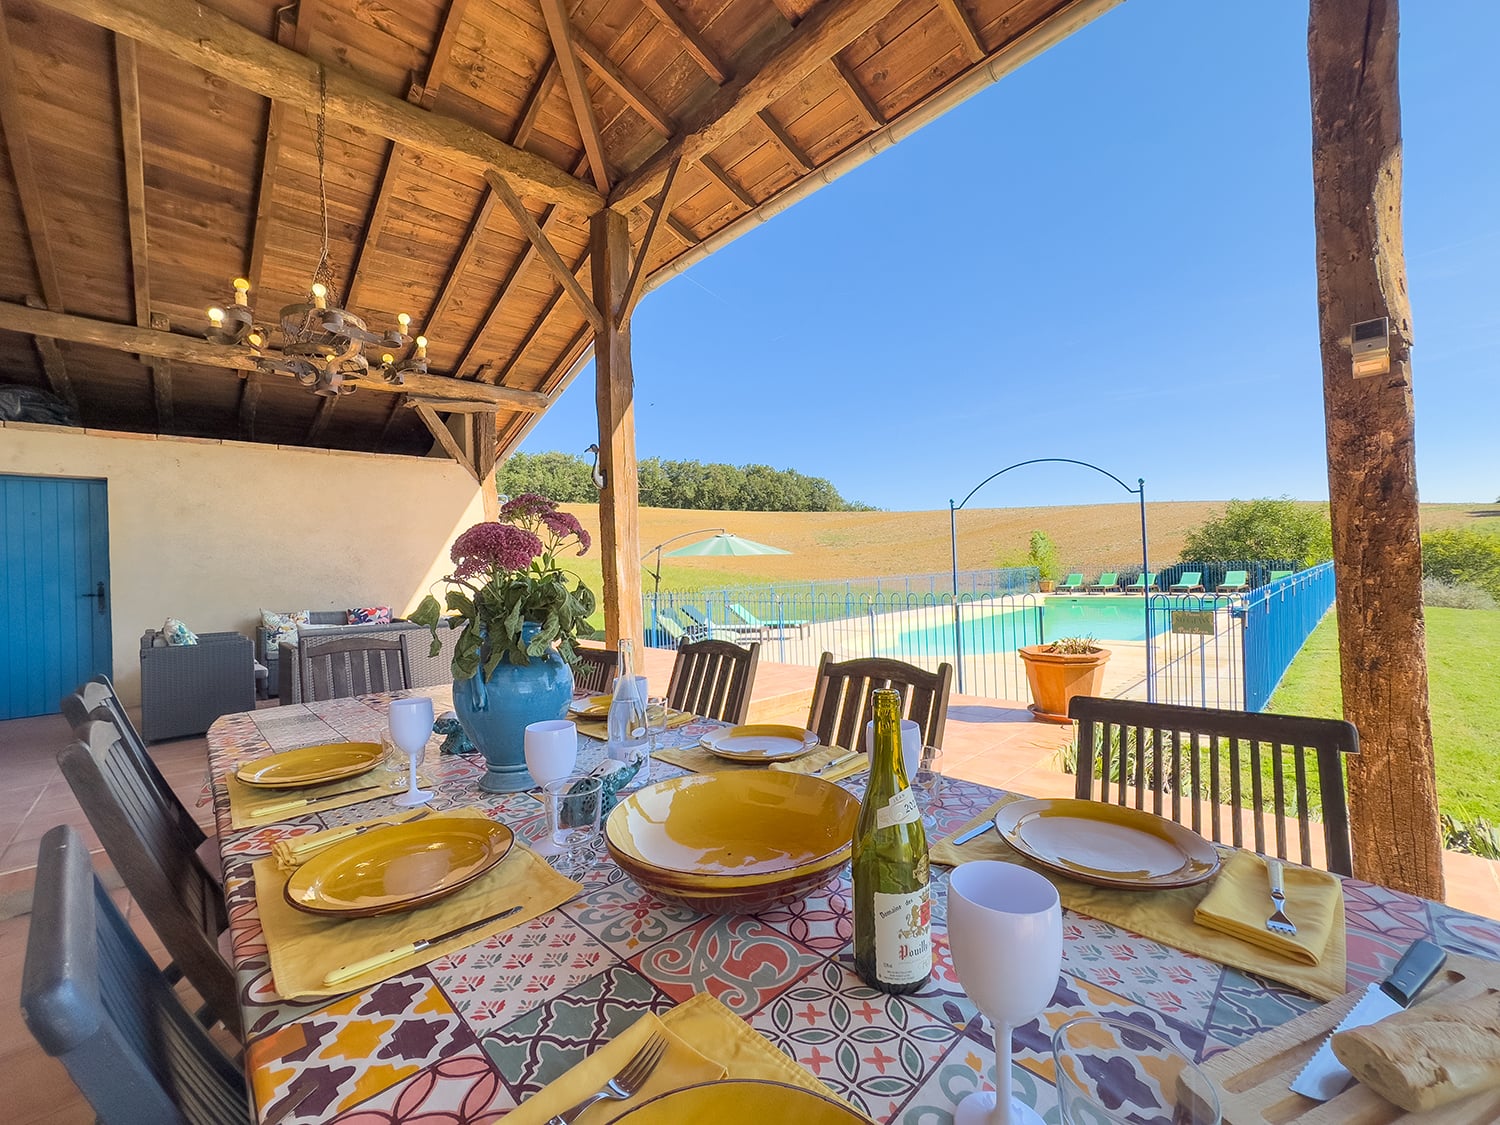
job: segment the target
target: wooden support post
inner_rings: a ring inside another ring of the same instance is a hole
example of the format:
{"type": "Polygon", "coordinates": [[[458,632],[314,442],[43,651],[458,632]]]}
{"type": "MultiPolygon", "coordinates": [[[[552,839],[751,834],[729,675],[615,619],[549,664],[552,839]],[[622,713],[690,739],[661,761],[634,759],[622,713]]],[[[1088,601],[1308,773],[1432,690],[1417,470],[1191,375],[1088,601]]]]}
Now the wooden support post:
{"type": "Polygon", "coordinates": [[[591,219],[591,267],[595,305],[604,314],[605,328],[595,336],[596,400],[599,427],[600,465],[606,481],[600,495],[600,555],[607,647],[615,648],[621,638],[630,638],[639,651],[644,639],[642,615],[637,466],[633,404],[633,381],[629,325],[620,319],[631,266],[628,221],[624,213],[604,208],[591,219]]]}
{"type": "Polygon", "coordinates": [[[1402,164],[1397,65],[1398,19],[1396,0],[1311,0],[1308,47],[1313,119],[1313,169],[1318,296],[1344,714],[1360,731],[1360,752],[1348,761],[1355,876],[1441,901],[1444,885],[1428,695],[1410,356],[1411,333],[1401,226],[1402,164]],[[1390,374],[1354,379],[1347,339],[1352,324],[1386,316],[1390,317],[1390,374]]]}

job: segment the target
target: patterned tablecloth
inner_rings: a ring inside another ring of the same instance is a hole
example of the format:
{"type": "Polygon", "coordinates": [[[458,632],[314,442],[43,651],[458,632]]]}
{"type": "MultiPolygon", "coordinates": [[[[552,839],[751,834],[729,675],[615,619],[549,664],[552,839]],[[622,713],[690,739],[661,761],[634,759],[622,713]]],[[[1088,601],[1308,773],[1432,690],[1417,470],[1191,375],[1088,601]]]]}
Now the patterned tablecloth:
{"type": "MultiPolygon", "coordinates": [[[[778,1047],[878,1121],[941,1123],[965,1094],[992,1081],[992,1033],[965,996],[951,968],[945,929],[946,873],[934,868],[934,977],[927,989],[911,998],[891,998],[864,987],[852,971],[849,877],[804,900],[759,916],[713,917],[662,902],[643,892],[601,853],[577,899],[520,927],[331,1003],[288,1004],[275,997],[250,880],[250,861],[269,852],[275,840],[388,812],[389,799],[245,830],[232,830],[221,775],[227,767],[270,751],[335,740],[378,740],[385,725],[385,696],[272,708],[223,718],[208,733],[235,957],[249,1039],[247,1055],[261,1119],[277,1109],[291,1088],[316,1087],[285,1123],[391,1124],[409,1122],[491,1122],[649,1010],[661,1012],[699,991],[712,993],[778,1047]]],[[[1058,1121],[1049,1044],[1051,1028],[1075,1014],[1125,1012],[1154,1026],[1201,1060],[1318,1005],[1294,991],[1070,912],[1065,917],[1065,967],[1048,1012],[1016,1033],[1016,1092],[1052,1122],[1058,1121]]],[[[1378,978],[1410,940],[1427,935],[1453,951],[1500,959],[1500,923],[1354,879],[1345,881],[1350,986],[1378,978]]],[[[480,806],[527,838],[542,833],[541,807],[525,795],[491,796],[476,788],[482,766],[450,756],[429,766],[438,779],[437,807],[480,806]]],[[[999,795],[988,786],[949,780],[936,811],[935,839],[980,813],[999,795]]],[[[703,721],[669,732],[669,743],[689,743],[719,724],[703,721]]],[[[603,750],[592,743],[579,760],[588,766],[603,750]]],[[[655,777],[682,772],[658,762],[655,777]]],[[[843,783],[858,794],[864,775],[843,783]]]]}

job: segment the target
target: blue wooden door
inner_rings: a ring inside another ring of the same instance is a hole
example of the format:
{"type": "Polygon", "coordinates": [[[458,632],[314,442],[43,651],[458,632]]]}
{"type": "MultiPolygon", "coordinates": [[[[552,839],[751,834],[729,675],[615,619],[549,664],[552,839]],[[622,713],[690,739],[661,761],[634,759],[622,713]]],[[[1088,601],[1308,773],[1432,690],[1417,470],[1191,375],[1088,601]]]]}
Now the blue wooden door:
{"type": "Polygon", "coordinates": [[[93,675],[112,672],[106,481],[0,475],[0,611],[6,626],[0,633],[0,719],[57,713],[61,698],[93,675]]]}

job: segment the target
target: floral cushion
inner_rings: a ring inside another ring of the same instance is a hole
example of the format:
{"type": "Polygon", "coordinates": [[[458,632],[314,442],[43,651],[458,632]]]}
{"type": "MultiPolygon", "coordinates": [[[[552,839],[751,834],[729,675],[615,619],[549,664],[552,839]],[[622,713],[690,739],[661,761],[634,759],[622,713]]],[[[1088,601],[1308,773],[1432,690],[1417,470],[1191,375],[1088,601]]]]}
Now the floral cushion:
{"type": "Polygon", "coordinates": [[[308,625],[310,621],[310,611],[306,610],[283,613],[261,610],[262,626],[266,631],[265,651],[262,659],[273,660],[277,659],[278,645],[283,641],[296,643],[298,635],[298,627],[308,625]]]}
{"type": "Polygon", "coordinates": [[[186,646],[199,644],[198,637],[185,623],[178,619],[169,617],[165,621],[161,634],[168,646],[186,646]]]}
{"type": "Polygon", "coordinates": [[[391,606],[377,606],[364,608],[352,608],[347,610],[347,624],[354,625],[377,623],[384,623],[392,621],[393,616],[391,606]]]}

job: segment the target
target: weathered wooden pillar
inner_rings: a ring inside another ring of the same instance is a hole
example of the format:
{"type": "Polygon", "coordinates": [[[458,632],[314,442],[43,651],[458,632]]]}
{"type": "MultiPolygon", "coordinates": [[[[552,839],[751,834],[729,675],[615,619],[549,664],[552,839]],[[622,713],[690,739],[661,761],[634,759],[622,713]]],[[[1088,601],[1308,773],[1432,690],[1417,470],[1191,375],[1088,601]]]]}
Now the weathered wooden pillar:
{"type": "Polygon", "coordinates": [[[643,640],[638,505],[638,478],[633,407],[633,376],[628,322],[622,323],[621,314],[630,274],[628,224],[625,215],[606,208],[595,215],[591,223],[591,260],[593,297],[606,325],[595,337],[596,398],[599,432],[599,466],[605,477],[600,497],[600,545],[607,646],[614,648],[622,637],[631,637],[639,653],[643,640]]]}
{"type": "Polygon", "coordinates": [[[1411,330],[1401,226],[1402,161],[1398,83],[1398,8],[1396,0],[1310,0],[1309,36],[1318,295],[1344,713],[1360,732],[1361,752],[1348,763],[1355,875],[1399,889],[1441,900],[1444,887],[1427,682],[1410,356],[1411,330]],[[1390,319],[1390,374],[1354,379],[1348,338],[1352,324],[1382,317],[1390,319]]]}

